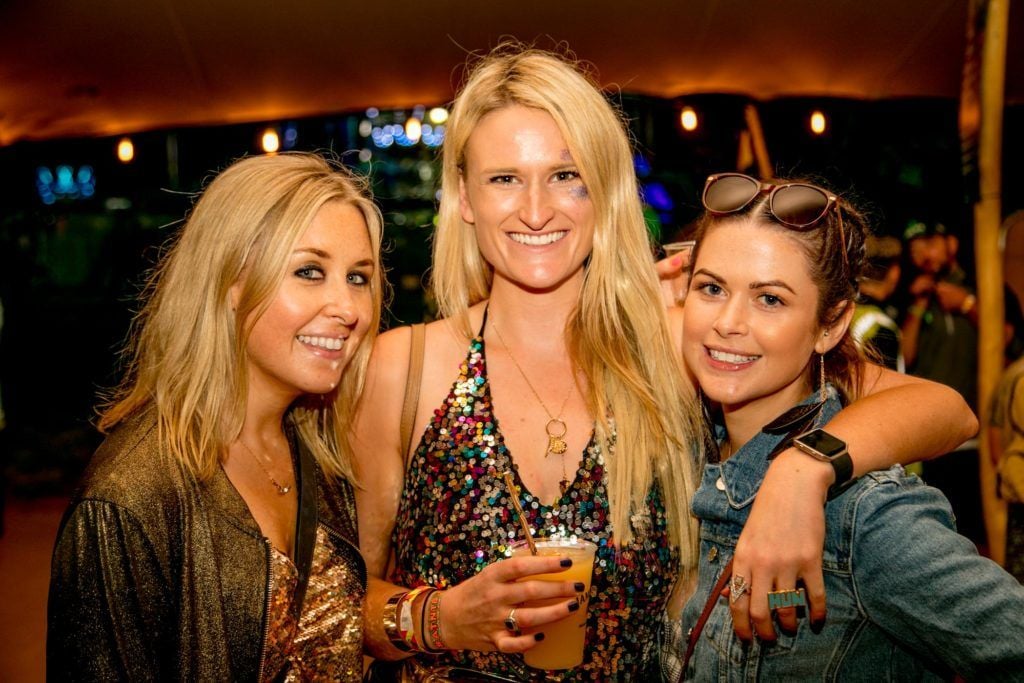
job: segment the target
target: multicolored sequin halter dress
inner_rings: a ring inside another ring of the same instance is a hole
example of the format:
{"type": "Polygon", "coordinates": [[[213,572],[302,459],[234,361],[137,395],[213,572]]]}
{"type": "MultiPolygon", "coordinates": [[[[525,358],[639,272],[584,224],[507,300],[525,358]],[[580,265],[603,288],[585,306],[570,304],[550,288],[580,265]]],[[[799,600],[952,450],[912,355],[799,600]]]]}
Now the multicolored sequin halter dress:
{"type": "MultiPolygon", "coordinates": [[[[553,506],[544,505],[527,491],[504,443],[492,406],[486,368],[482,330],[473,340],[457,381],[424,433],[408,469],[393,540],[397,562],[392,581],[408,587],[428,584],[444,589],[470,578],[490,563],[503,559],[521,535],[501,473],[512,471],[529,522],[537,537],[576,535],[598,544],[589,605],[585,657],[582,666],[565,672],[548,672],[555,680],[642,680],[656,653],[656,630],[679,569],[678,550],[670,545],[661,494],[656,486],[648,496],[645,514],[633,515],[634,541],[626,546],[613,546],[604,475],[605,454],[592,436],[569,488],[553,506]]],[[[447,661],[522,680],[544,679],[546,673],[526,667],[520,655],[458,651],[447,661]]]]}

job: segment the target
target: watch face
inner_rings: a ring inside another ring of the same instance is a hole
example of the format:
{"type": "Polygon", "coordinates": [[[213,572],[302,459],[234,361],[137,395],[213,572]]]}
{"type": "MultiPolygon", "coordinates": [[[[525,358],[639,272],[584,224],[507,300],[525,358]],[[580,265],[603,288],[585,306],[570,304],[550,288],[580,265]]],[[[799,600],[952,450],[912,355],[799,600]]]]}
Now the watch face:
{"type": "Polygon", "coordinates": [[[817,429],[798,437],[798,440],[810,448],[829,457],[833,457],[846,449],[846,443],[821,429],[817,429]]]}

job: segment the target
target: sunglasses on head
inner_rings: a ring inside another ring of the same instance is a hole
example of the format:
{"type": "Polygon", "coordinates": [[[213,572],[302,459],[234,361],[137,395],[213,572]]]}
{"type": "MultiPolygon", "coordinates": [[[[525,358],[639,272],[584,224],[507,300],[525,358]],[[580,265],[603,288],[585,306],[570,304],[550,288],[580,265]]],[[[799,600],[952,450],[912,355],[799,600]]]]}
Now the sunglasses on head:
{"type": "Polygon", "coordinates": [[[799,182],[790,182],[779,184],[764,182],[740,173],[723,173],[711,175],[707,179],[702,196],[702,204],[712,215],[725,215],[741,211],[763,193],[768,193],[768,209],[773,218],[786,226],[797,229],[811,228],[831,210],[839,206],[839,198],[823,189],[811,184],[799,182]]]}

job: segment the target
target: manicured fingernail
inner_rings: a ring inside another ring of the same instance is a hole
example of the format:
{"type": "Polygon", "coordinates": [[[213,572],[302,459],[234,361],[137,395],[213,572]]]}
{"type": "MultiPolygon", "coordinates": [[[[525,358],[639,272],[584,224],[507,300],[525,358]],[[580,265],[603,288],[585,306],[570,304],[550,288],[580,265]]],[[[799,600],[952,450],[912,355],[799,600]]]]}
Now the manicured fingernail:
{"type": "Polygon", "coordinates": [[[811,621],[810,628],[814,634],[820,634],[823,629],[826,620],[824,616],[819,620],[815,620],[811,621]]]}
{"type": "Polygon", "coordinates": [[[574,585],[574,589],[577,593],[582,592],[586,589],[584,583],[580,582],[576,582],[574,585]]]}
{"type": "Polygon", "coordinates": [[[571,558],[564,558],[560,560],[560,566],[564,568],[567,568],[572,566],[573,562],[571,558]]]}
{"type": "Polygon", "coordinates": [[[534,633],[534,637],[535,641],[543,641],[545,637],[545,633],[539,632],[535,634],[534,633]]]}
{"type": "Polygon", "coordinates": [[[574,600],[568,604],[568,608],[569,612],[574,612],[578,610],[580,606],[578,600],[574,600]]]}

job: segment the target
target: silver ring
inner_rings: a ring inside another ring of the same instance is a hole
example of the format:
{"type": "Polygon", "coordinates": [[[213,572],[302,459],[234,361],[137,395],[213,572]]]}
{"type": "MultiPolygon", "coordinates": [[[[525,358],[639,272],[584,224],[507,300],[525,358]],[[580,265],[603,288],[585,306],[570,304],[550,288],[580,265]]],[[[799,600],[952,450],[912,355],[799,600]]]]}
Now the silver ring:
{"type": "Polygon", "coordinates": [[[513,634],[513,636],[521,636],[522,634],[515,617],[516,607],[513,607],[504,621],[505,628],[513,634]]]}
{"type": "Polygon", "coordinates": [[[744,594],[750,590],[750,587],[745,577],[735,574],[731,577],[730,586],[730,604],[735,604],[744,594]]]}

